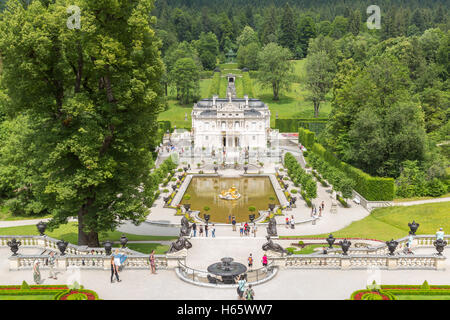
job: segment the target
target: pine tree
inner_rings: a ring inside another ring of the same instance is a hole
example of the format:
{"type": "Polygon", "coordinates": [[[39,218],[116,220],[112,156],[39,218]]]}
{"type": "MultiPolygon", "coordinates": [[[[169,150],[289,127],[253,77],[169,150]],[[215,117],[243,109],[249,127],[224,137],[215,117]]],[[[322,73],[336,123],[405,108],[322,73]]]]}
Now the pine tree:
{"type": "Polygon", "coordinates": [[[286,48],[289,48],[293,53],[296,46],[296,35],[297,27],[293,11],[289,4],[286,4],[284,8],[283,14],[281,22],[281,31],[279,41],[280,45],[286,48]]]}

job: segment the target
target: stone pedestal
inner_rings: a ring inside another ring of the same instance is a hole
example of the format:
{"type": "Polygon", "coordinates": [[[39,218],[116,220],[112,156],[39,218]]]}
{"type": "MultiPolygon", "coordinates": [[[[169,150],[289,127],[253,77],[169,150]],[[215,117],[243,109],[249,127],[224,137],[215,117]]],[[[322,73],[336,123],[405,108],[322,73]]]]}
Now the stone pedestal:
{"type": "Polygon", "coordinates": [[[112,256],[110,255],[108,256],[104,256],[103,259],[103,270],[110,270],[111,268],[111,258],[112,256]]]}
{"type": "Polygon", "coordinates": [[[341,259],[341,269],[350,269],[350,257],[346,256],[342,256],[341,259]]]}
{"type": "Polygon", "coordinates": [[[66,270],[67,268],[67,261],[65,257],[61,257],[61,256],[56,259],[56,268],[59,270],[66,270]]]}
{"type": "Polygon", "coordinates": [[[446,261],[445,257],[437,257],[436,260],[436,270],[446,270],[446,261]]]}
{"type": "Polygon", "coordinates": [[[173,269],[177,267],[178,267],[178,261],[182,260],[180,261],[184,264],[187,256],[187,250],[186,248],[179,251],[172,253],[170,253],[166,254],[167,262],[167,268],[169,269],[173,269]]]}
{"type": "Polygon", "coordinates": [[[19,270],[19,261],[17,256],[12,256],[14,257],[9,257],[9,269],[10,271],[14,271],[19,270]]]}
{"type": "Polygon", "coordinates": [[[398,258],[394,257],[389,257],[387,260],[387,265],[388,269],[396,269],[398,264],[397,261],[398,263],[398,258]]]}

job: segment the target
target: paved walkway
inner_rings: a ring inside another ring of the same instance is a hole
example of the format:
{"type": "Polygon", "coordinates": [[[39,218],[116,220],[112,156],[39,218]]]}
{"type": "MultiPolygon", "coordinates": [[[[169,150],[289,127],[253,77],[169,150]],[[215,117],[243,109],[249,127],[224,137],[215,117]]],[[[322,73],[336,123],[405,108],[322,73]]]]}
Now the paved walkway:
{"type": "MultiPolygon", "coordinates": [[[[396,206],[411,206],[425,204],[431,203],[450,202],[450,197],[445,197],[447,198],[441,198],[422,200],[412,201],[398,202],[394,202],[393,205],[396,206]]],[[[450,211],[450,206],[449,209],[450,211]]]]}
{"type": "MultiPolygon", "coordinates": [[[[448,263],[446,271],[412,270],[383,271],[365,270],[280,270],[276,277],[268,282],[254,287],[256,300],[285,300],[294,299],[311,300],[315,299],[336,300],[348,299],[353,291],[364,289],[367,284],[375,280],[380,284],[401,284],[418,285],[427,280],[429,284],[448,284],[450,277],[450,267],[448,263]]],[[[159,270],[156,275],[151,275],[149,270],[125,270],[120,273],[121,282],[110,284],[110,271],[71,270],[58,274],[58,280],[48,279],[48,271],[42,269],[41,273],[45,284],[69,284],[76,280],[86,288],[96,291],[102,299],[108,300],[112,299],[175,300],[197,299],[202,300],[213,300],[236,299],[236,289],[222,289],[199,287],[184,282],[178,278],[173,270],[159,270]]],[[[21,284],[23,280],[33,285],[32,271],[8,271],[8,258],[10,254],[9,249],[0,247],[0,284],[5,285],[21,284]]],[[[450,260],[450,250],[446,250],[445,254],[447,258],[447,264],[450,260]]]]}

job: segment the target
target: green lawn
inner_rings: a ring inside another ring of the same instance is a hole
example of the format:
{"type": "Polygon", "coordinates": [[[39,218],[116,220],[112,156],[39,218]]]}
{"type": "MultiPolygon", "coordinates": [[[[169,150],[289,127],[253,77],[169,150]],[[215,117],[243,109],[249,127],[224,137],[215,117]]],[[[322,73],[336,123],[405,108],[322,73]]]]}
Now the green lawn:
{"type": "MultiPolygon", "coordinates": [[[[450,232],[450,202],[444,202],[440,203],[435,203],[405,207],[388,207],[373,210],[369,216],[359,221],[354,222],[347,227],[333,233],[333,237],[346,238],[357,238],[376,239],[385,241],[399,238],[407,236],[409,231],[408,223],[414,220],[420,225],[416,234],[435,234],[438,228],[443,227],[445,232],[450,232]]],[[[320,234],[322,235],[311,236],[311,238],[318,237],[327,237],[329,234],[320,234]]]]}
{"type": "Polygon", "coordinates": [[[145,254],[149,254],[154,250],[155,250],[155,254],[164,254],[169,250],[170,246],[166,245],[163,245],[159,243],[144,243],[140,244],[134,243],[130,243],[126,245],[129,249],[137,251],[145,254]]]}
{"type": "MultiPolygon", "coordinates": [[[[306,74],[305,67],[305,60],[295,60],[290,62],[294,65],[294,80],[289,91],[281,91],[279,101],[273,101],[273,93],[270,87],[263,89],[256,79],[252,79],[254,88],[255,96],[249,98],[256,98],[260,99],[268,105],[271,111],[271,126],[274,127],[277,112],[280,119],[303,118],[314,118],[314,110],[312,102],[306,100],[309,92],[305,85],[305,78],[306,74]]],[[[172,122],[172,126],[176,125],[178,128],[185,127],[191,128],[191,119],[190,115],[193,104],[181,105],[175,98],[173,88],[169,93],[168,101],[170,109],[159,114],[159,120],[168,120],[172,122]],[[184,121],[186,111],[188,116],[188,120],[184,121]]],[[[326,101],[322,102],[319,113],[319,117],[327,117],[331,111],[331,94],[326,96],[326,101]]],[[[202,79],[200,82],[200,99],[208,98],[209,88],[212,79],[202,79]]],[[[241,74],[242,72],[238,70],[232,70],[237,68],[237,63],[233,64],[223,64],[219,65],[222,75],[226,75],[228,73],[241,74]]],[[[220,93],[221,98],[226,97],[227,77],[221,78],[220,93]]],[[[236,78],[237,97],[243,96],[242,78],[236,78]]]]}
{"type": "MultiPolygon", "coordinates": [[[[73,244],[77,244],[78,238],[78,231],[76,222],[69,222],[68,224],[62,225],[59,228],[52,231],[46,231],[46,234],[50,237],[57,239],[63,239],[68,242],[73,244]]],[[[0,235],[40,235],[35,225],[30,225],[28,226],[12,227],[0,228],[0,235]]],[[[178,238],[173,236],[154,236],[138,235],[124,233],[129,241],[142,241],[146,240],[151,241],[157,241],[172,240],[178,238]]],[[[119,240],[123,233],[117,231],[109,232],[103,235],[100,235],[100,242],[107,240],[115,241],[119,241],[119,240]]]]}
{"type": "Polygon", "coordinates": [[[33,216],[23,216],[13,215],[9,208],[6,206],[1,204],[1,201],[0,203],[0,221],[12,221],[16,220],[33,219],[38,219],[49,218],[50,216],[51,215],[37,216],[39,217],[33,216]]]}

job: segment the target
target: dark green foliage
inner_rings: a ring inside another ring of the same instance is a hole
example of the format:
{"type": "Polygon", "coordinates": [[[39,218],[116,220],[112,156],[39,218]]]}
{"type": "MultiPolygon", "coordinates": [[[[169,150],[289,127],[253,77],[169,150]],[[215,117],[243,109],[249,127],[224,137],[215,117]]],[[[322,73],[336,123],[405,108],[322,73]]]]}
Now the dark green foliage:
{"type": "Polygon", "coordinates": [[[212,79],[209,90],[209,97],[211,97],[215,95],[219,95],[220,89],[220,74],[219,72],[215,72],[212,79]]]}
{"type": "Polygon", "coordinates": [[[306,147],[309,151],[312,148],[315,142],[316,141],[314,132],[312,132],[308,130],[303,128],[299,128],[298,130],[299,134],[298,135],[299,143],[300,143],[306,147]]]}
{"type": "Polygon", "coordinates": [[[297,132],[300,127],[307,129],[313,132],[318,135],[326,128],[327,118],[314,118],[312,119],[300,118],[298,119],[275,119],[275,128],[282,132],[291,132],[289,133],[297,132]]]}
{"type": "Polygon", "coordinates": [[[296,186],[299,185],[302,189],[301,193],[303,198],[313,199],[317,197],[317,185],[315,181],[311,175],[306,173],[306,171],[302,168],[298,162],[292,154],[288,152],[284,158],[284,166],[288,169],[288,174],[296,186]]]}

